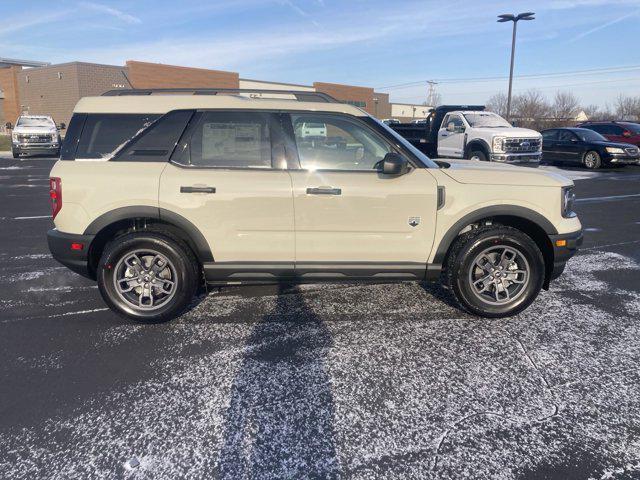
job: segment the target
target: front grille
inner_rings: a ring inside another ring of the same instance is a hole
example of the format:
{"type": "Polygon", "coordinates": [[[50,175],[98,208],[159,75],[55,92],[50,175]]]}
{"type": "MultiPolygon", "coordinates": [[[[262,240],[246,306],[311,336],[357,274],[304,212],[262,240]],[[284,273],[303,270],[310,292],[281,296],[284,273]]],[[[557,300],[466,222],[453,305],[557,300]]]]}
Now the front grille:
{"type": "Polygon", "coordinates": [[[18,134],[17,136],[19,143],[49,143],[56,140],[56,136],[49,134],[18,134]]]}
{"type": "Polygon", "coordinates": [[[638,156],[640,152],[640,150],[636,147],[626,147],[625,150],[629,156],[638,156]]]}
{"type": "Polygon", "coordinates": [[[541,146],[541,140],[538,138],[506,138],[504,144],[504,149],[506,153],[525,153],[536,152],[540,150],[541,146]]]}

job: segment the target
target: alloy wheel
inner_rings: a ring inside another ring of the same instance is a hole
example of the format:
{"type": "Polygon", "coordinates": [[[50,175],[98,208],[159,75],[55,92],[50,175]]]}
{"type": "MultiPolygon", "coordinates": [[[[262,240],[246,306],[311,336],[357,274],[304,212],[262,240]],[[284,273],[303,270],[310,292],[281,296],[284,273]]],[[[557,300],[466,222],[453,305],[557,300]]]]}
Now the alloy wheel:
{"type": "Polygon", "coordinates": [[[468,277],[474,294],[484,302],[494,305],[502,305],[513,301],[522,295],[525,290],[530,279],[530,267],[524,255],[515,248],[504,245],[498,245],[487,248],[477,255],[470,267],[468,277]]]}

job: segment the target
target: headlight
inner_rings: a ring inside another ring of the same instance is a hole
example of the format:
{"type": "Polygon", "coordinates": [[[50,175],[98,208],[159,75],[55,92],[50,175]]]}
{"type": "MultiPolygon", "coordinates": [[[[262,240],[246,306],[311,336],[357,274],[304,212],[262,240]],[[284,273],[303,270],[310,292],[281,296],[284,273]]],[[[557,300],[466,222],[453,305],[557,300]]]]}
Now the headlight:
{"type": "Polygon", "coordinates": [[[18,133],[12,133],[12,141],[14,142],[18,142],[18,133]]]}
{"type": "Polygon", "coordinates": [[[493,138],[492,144],[492,148],[493,152],[498,153],[504,153],[504,147],[505,137],[504,137],[497,136],[493,138]]]}
{"type": "Polygon", "coordinates": [[[606,147],[606,151],[609,153],[614,154],[623,154],[624,152],[625,151],[621,148],[615,147],[606,147]]]}
{"type": "Polygon", "coordinates": [[[575,194],[573,190],[573,185],[568,187],[563,187],[561,193],[561,213],[564,218],[571,218],[576,216],[576,214],[573,210],[573,206],[575,201],[575,194]]]}

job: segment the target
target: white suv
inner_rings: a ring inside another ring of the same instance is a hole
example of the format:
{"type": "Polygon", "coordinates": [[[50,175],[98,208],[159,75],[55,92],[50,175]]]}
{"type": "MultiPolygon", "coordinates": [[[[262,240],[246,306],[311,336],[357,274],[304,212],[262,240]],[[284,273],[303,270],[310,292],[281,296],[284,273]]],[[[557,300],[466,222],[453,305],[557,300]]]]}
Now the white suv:
{"type": "Polygon", "coordinates": [[[290,92],[290,99],[250,98],[246,91],[201,90],[170,93],[134,90],[109,92],[103,96],[82,99],[76,107],[58,160],[51,173],[51,196],[55,228],[47,234],[52,255],[73,270],[96,280],[107,304],[117,312],[142,321],[164,321],[183,312],[202,283],[221,285],[311,282],[437,280],[442,277],[462,307],[487,318],[511,315],[525,309],[562,269],[582,241],[581,224],[572,209],[572,182],[558,175],[506,165],[459,161],[434,163],[388,127],[361,110],[318,93],[290,92]],[[307,138],[301,125],[324,124],[329,135],[307,138]]]}

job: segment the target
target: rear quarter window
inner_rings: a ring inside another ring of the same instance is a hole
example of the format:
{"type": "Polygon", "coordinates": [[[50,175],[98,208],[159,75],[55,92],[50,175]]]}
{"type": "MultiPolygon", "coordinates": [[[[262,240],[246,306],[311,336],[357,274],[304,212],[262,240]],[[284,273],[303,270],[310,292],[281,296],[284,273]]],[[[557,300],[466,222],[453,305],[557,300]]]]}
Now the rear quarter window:
{"type": "Polygon", "coordinates": [[[87,114],[78,143],[75,156],[76,159],[109,159],[115,150],[138,133],[153,123],[161,115],[155,114],[87,114]]]}

